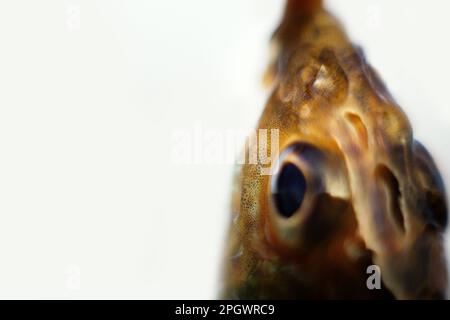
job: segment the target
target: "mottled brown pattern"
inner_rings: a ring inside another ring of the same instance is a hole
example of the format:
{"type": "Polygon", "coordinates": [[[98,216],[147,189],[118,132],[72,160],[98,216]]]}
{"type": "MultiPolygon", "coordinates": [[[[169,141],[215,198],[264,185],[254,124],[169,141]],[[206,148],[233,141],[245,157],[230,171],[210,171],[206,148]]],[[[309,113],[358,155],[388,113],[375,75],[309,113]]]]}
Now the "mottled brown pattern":
{"type": "Polygon", "coordinates": [[[232,218],[224,264],[224,278],[221,296],[225,298],[270,298],[281,299],[322,298],[326,299],[345,298],[367,299],[374,298],[441,298],[445,295],[447,276],[443,247],[443,234],[447,221],[447,207],[444,187],[437,168],[424,147],[414,140],[410,123],[370,65],[366,62],[361,50],[353,46],[334,17],[321,8],[321,1],[289,0],[284,18],[273,39],[273,45],[276,53],[266,76],[266,82],[272,86],[273,91],[256,128],[280,130],[280,162],[292,162],[302,168],[309,183],[303,204],[292,217],[286,218],[279,215],[274,205],[270,187],[272,176],[260,175],[260,165],[246,164],[237,172],[232,204],[232,218]],[[372,264],[380,265],[383,284],[382,290],[369,290],[366,285],[366,267],[372,264]]]}

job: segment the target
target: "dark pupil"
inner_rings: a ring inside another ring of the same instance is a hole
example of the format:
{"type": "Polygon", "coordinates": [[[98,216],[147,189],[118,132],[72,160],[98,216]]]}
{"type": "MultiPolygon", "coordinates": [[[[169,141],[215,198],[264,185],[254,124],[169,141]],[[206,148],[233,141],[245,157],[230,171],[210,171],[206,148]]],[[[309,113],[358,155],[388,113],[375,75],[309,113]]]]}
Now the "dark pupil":
{"type": "Polygon", "coordinates": [[[297,166],[293,164],[285,164],[282,168],[275,182],[275,190],[272,191],[274,196],[275,203],[281,215],[287,217],[291,217],[301,205],[306,191],[306,181],[304,176],[297,166]]]}

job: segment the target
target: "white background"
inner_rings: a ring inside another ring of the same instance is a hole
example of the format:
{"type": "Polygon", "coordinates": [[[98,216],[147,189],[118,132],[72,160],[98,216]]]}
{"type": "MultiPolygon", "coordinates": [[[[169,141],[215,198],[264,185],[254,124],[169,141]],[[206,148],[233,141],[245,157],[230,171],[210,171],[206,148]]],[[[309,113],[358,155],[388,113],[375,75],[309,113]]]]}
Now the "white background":
{"type": "MultiPolygon", "coordinates": [[[[167,1],[145,0],[45,0],[39,1],[3,0],[0,6],[0,298],[215,298],[220,260],[227,220],[227,211],[232,165],[176,165],[171,161],[172,133],[180,129],[192,130],[199,123],[206,129],[252,128],[262,110],[267,93],[262,90],[260,79],[266,65],[268,40],[280,17],[282,0],[177,0],[167,1]]],[[[339,16],[354,40],[365,48],[369,59],[379,71],[413,122],[416,135],[431,150],[450,186],[450,117],[448,80],[450,75],[449,2],[444,0],[424,1],[329,0],[329,8],[339,16]]]]}

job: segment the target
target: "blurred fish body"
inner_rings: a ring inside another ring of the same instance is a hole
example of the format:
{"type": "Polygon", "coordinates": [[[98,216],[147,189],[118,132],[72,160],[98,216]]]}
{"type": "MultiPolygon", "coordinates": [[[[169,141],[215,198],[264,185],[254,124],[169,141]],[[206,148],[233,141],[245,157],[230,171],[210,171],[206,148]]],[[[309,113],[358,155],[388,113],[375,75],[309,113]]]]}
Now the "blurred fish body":
{"type": "MultiPolygon", "coordinates": [[[[278,130],[277,155],[271,174],[261,174],[262,163],[243,164],[236,175],[232,200],[231,221],[225,255],[221,297],[229,299],[389,299],[444,298],[448,283],[443,238],[447,223],[447,206],[444,185],[433,159],[422,145],[414,139],[411,125],[359,48],[352,44],[338,21],[323,8],[320,0],[289,0],[281,23],[274,34],[272,43],[273,55],[264,81],[273,89],[256,129],[278,130]],[[380,270],[381,288],[370,287],[368,270],[380,270]]],[[[266,151],[271,152],[271,140],[266,151]]],[[[252,143],[246,143],[247,152],[252,143]]]]}

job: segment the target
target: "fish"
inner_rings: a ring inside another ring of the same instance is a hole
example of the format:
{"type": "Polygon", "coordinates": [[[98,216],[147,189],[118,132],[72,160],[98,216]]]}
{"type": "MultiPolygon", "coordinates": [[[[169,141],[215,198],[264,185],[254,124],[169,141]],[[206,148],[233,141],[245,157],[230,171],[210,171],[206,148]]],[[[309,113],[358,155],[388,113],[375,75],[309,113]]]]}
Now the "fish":
{"type": "MultiPolygon", "coordinates": [[[[326,10],[321,0],[288,0],[279,26],[273,35],[271,43],[272,55],[264,80],[271,90],[268,101],[256,126],[256,130],[278,130],[277,152],[270,174],[261,174],[265,162],[245,163],[236,169],[231,200],[231,213],[223,259],[219,297],[226,299],[446,299],[448,279],[444,240],[447,223],[447,201],[445,186],[436,163],[426,148],[415,139],[410,122],[360,48],[352,43],[340,22],[326,10]],[[379,283],[370,282],[379,275],[379,283]]],[[[269,154],[275,148],[272,140],[266,147],[269,154]]],[[[252,148],[248,139],[244,152],[252,148]]]]}

